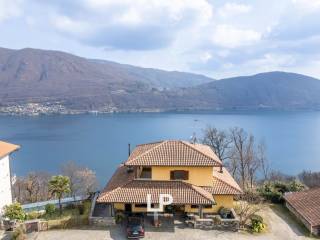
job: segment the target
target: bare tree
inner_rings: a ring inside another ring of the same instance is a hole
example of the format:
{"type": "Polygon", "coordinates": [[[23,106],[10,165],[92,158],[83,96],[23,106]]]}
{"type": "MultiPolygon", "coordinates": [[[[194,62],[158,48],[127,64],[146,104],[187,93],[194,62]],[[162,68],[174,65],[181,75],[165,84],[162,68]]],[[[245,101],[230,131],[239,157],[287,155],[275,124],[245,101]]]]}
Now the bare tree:
{"type": "Polygon", "coordinates": [[[97,190],[98,185],[95,172],[90,169],[86,168],[83,169],[78,171],[77,170],[76,176],[77,174],[77,184],[76,184],[78,191],[79,194],[83,195],[87,195],[97,190]]]}
{"type": "Polygon", "coordinates": [[[255,148],[254,145],[254,140],[253,136],[250,136],[249,139],[246,152],[246,157],[247,165],[246,163],[247,169],[248,179],[250,186],[251,189],[253,189],[254,185],[254,183],[258,169],[260,168],[260,162],[256,154],[255,148]]]}
{"type": "Polygon", "coordinates": [[[320,172],[303,171],[303,172],[299,174],[299,178],[302,182],[303,183],[310,188],[320,187],[320,172]]]}
{"type": "Polygon", "coordinates": [[[12,190],[13,192],[13,197],[17,202],[21,203],[25,203],[26,201],[26,193],[25,188],[26,190],[26,185],[23,177],[16,177],[16,178],[14,182],[12,190]]]}
{"type": "Polygon", "coordinates": [[[40,188],[40,183],[36,174],[34,173],[29,173],[25,181],[26,183],[26,190],[28,194],[28,201],[31,202],[36,202],[38,199],[38,195],[40,188]]]}
{"type": "Polygon", "coordinates": [[[79,186],[78,181],[78,171],[82,170],[81,169],[74,161],[69,161],[64,164],[63,164],[61,168],[62,172],[63,175],[68,177],[69,179],[70,192],[71,196],[75,198],[76,194],[77,196],[77,191],[79,186]]]}
{"type": "Polygon", "coordinates": [[[294,176],[288,175],[281,172],[277,170],[272,170],[271,169],[270,174],[269,180],[272,181],[289,182],[296,180],[296,177],[294,176]]]}
{"type": "Polygon", "coordinates": [[[13,185],[13,195],[16,200],[21,203],[35,202],[48,200],[49,194],[47,185],[49,180],[50,176],[48,173],[42,172],[31,172],[33,173],[29,173],[26,177],[17,177],[13,185]]]}
{"type": "Polygon", "coordinates": [[[96,177],[95,172],[87,168],[86,168],[79,166],[74,162],[70,161],[62,165],[62,171],[63,175],[69,177],[70,183],[70,188],[72,197],[76,198],[76,195],[85,195],[90,193],[96,191],[97,187],[98,186],[96,177]]]}
{"type": "Polygon", "coordinates": [[[242,128],[235,127],[230,130],[230,135],[232,140],[232,144],[231,157],[228,165],[231,172],[236,179],[238,179],[243,190],[245,190],[248,188],[252,189],[254,187],[254,183],[260,164],[256,149],[255,142],[253,135],[249,134],[242,128]]]}
{"type": "Polygon", "coordinates": [[[215,127],[207,126],[204,130],[204,136],[202,142],[207,145],[209,145],[218,157],[223,161],[230,158],[230,155],[229,150],[231,146],[232,141],[228,134],[224,131],[223,130],[219,130],[215,127]]]}
{"type": "Polygon", "coordinates": [[[237,206],[236,204],[235,210],[237,213],[239,217],[240,223],[240,227],[244,227],[248,220],[255,214],[262,209],[262,207],[261,200],[255,196],[251,193],[246,193],[248,194],[243,195],[241,199],[242,200],[237,201],[237,206]]]}
{"type": "Polygon", "coordinates": [[[234,151],[233,151],[229,160],[226,164],[226,166],[231,173],[233,177],[234,178],[236,179],[237,178],[238,166],[238,162],[235,156],[233,155],[235,154],[234,151]]]}
{"type": "Polygon", "coordinates": [[[248,138],[248,134],[241,128],[236,127],[230,130],[233,143],[233,152],[232,156],[233,160],[237,165],[237,171],[239,175],[241,185],[243,190],[246,189],[246,184],[247,176],[246,172],[248,163],[246,154],[248,153],[247,148],[250,146],[247,146],[248,138]]]}
{"type": "Polygon", "coordinates": [[[261,141],[257,148],[257,157],[260,164],[261,173],[262,173],[264,179],[262,180],[267,181],[270,179],[270,173],[271,169],[269,161],[267,157],[266,156],[266,145],[264,141],[261,141]]]}

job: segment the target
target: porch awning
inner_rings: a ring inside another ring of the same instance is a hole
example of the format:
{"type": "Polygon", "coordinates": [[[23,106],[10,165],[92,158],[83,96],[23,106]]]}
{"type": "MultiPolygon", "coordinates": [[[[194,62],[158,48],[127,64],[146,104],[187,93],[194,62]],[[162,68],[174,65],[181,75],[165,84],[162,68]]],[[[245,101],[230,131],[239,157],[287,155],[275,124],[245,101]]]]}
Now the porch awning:
{"type": "Polygon", "coordinates": [[[187,204],[204,205],[215,204],[215,201],[211,193],[208,192],[202,188],[193,185],[182,181],[172,181],[138,180],[134,180],[120,187],[114,189],[110,191],[104,192],[101,194],[97,201],[107,203],[136,203],[143,204],[147,203],[147,195],[150,194],[152,203],[159,203],[160,194],[170,194],[173,198],[173,204],[187,204]]]}

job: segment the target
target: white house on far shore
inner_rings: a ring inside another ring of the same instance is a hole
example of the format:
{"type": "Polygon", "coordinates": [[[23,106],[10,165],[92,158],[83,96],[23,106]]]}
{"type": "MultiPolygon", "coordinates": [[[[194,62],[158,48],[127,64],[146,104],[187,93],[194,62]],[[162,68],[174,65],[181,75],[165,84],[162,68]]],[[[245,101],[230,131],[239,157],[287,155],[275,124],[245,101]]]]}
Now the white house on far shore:
{"type": "Polygon", "coordinates": [[[0,217],[4,206],[12,203],[11,181],[10,160],[10,154],[19,149],[21,147],[20,146],[0,141],[0,217]]]}

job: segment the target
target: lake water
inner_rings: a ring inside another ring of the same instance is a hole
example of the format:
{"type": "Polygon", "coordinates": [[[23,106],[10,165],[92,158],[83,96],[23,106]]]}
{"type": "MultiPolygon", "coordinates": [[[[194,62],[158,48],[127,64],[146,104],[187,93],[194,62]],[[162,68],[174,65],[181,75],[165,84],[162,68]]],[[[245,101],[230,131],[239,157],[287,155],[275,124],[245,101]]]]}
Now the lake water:
{"type": "Polygon", "coordinates": [[[31,171],[48,171],[54,174],[58,172],[62,163],[72,160],[81,165],[86,166],[96,171],[99,182],[103,185],[110,177],[118,165],[126,159],[128,154],[128,142],[133,146],[137,144],[165,139],[178,139],[189,140],[194,131],[200,137],[204,128],[208,125],[213,125],[222,129],[226,129],[236,126],[242,127],[249,132],[253,133],[256,139],[263,139],[267,145],[267,153],[273,167],[289,174],[295,174],[304,169],[320,170],[320,112],[224,112],[222,113],[146,113],[90,115],[65,115],[33,117],[0,116],[0,139],[21,145],[21,149],[13,155],[12,170],[16,175],[23,175],[31,171]]]}

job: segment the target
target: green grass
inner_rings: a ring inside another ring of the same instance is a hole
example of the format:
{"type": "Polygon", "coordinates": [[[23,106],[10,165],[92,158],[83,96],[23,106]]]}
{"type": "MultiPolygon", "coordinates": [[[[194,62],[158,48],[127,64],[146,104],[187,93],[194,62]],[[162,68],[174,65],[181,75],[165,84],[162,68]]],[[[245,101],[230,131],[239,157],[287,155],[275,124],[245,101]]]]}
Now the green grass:
{"type": "Polygon", "coordinates": [[[83,204],[83,214],[80,215],[80,213],[78,207],[70,208],[63,208],[62,213],[61,215],[58,207],[55,212],[52,214],[45,214],[41,217],[48,221],[48,228],[51,229],[64,229],[78,227],[82,226],[87,225],[89,224],[88,219],[91,207],[91,202],[86,200],[83,204]]]}
{"type": "Polygon", "coordinates": [[[62,219],[67,217],[71,217],[80,216],[79,211],[78,209],[63,209],[62,213],[60,216],[59,209],[57,209],[54,213],[49,215],[50,214],[47,214],[43,215],[43,218],[47,220],[51,220],[62,219]]]}

